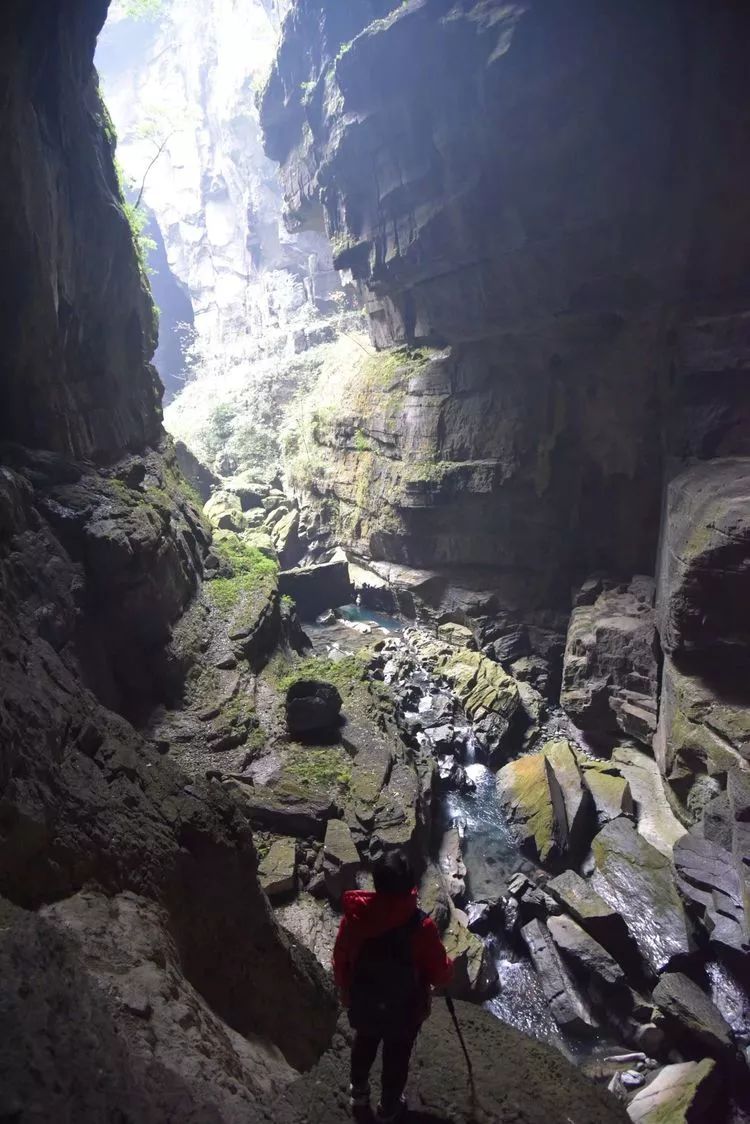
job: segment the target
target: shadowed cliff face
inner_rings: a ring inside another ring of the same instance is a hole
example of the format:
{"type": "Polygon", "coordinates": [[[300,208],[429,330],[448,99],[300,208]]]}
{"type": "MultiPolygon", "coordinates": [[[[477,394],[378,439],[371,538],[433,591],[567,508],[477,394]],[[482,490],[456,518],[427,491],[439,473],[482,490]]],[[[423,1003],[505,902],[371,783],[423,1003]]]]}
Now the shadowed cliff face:
{"type": "Polygon", "coordinates": [[[0,56],[0,81],[3,103],[0,143],[4,156],[3,184],[0,188],[0,233],[7,258],[0,291],[0,330],[3,340],[0,379],[0,437],[67,454],[110,461],[126,450],[138,450],[159,439],[161,389],[150,362],[156,340],[153,306],[134,254],[129,226],[121,209],[113,163],[113,138],[108,130],[92,64],[96,37],[107,14],[104,0],[56,0],[41,7],[11,0],[5,11],[0,56]]]}
{"type": "MultiPolygon", "coordinates": [[[[303,224],[321,203],[339,268],[350,268],[363,286],[375,345],[424,344],[446,349],[417,378],[405,379],[386,443],[365,418],[366,456],[341,432],[322,440],[330,478],[320,488],[344,509],[351,541],[367,554],[413,564],[526,571],[535,587],[559,593],[586,568],[653,571],[663,472],[674,457],[747,451],[748,431],[728,416],[738,396],[748,405],[738,374],[696,379],[695,321],[747,307],[748,205],[745,193],[747,76],[739,45],[748,35],[748,14],[735,6],[595,3],[452,3],[436,0],[341,5],[300,0],[287,20],[277,62],[262,99],[267,151],[281,163],[290,218],[303,224]]],[[[737,336],[737,320],[715,329],[724,337],[737,336]]],[[[374,393],[373,414],[388,404],[374,393]]]]}

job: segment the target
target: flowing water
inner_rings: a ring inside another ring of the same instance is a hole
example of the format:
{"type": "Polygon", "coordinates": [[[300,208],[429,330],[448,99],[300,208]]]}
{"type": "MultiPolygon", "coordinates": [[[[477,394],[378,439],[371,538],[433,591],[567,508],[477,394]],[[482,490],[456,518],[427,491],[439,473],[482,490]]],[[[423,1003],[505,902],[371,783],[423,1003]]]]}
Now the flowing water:
{"type": "MultiPolygon", "coordinates": [[[[482,754],[468,722],[461,723],[454,720],[453,725],[466,744],[463,762],[466,774],[474,787],[473,791],[450,790],[443,798],[442,816],[444,825],[460,823],[464,841],[463,858],[467,871],[467,897],[469,901],[495,900],[514,873],[538,869],[520,851],[497,798],[494,772],[480,760],[482,754]]],[[[528,957],[503,934],[498,932],[487,939],[496,963],[500,985],[498,994],[484,1004],[500,1020],[529,1035],[556,1046],[570,1059],[579,1063],[612,1050],[614,1044],[604,1037],[583,1042],[562,1033],[551,1014],[537,975],[528,957]]],[[[335,658],[368,647],[376,639],[400,634],[406,623],[396,618],[350,605],[337,610],[335,619],[306,628],[317,653],[335,658]]],[[[411,679],[423,693],[415,713],[424,719],[431,710],[439,713],[442,704],[454,705],[453,696],[434,682],[427,672],[418,669],[411,679]]],[[[545,729],[552,738],[571,734],[569,718],[559,711],[551,715],[545,729]]]]}

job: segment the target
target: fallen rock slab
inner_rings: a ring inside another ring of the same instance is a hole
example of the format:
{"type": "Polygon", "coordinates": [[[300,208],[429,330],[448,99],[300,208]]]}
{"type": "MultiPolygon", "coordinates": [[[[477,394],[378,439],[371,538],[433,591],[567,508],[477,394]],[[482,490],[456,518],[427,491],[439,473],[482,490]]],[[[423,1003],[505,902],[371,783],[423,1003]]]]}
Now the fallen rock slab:
{"type": "Polygon", "coordinates": [[[710,998],[693,980],[679,972],[663,973],[654,989],[653,998],[663,1014],[666,1030],[671,1026],[679,1037],[698,1047],[704,1052],[713,1056],[721,1055],[733,1046],[733,1039],[730,1027],[710,998]]]}
{"type": "Polygon", "coordinates": [[[584,782],[593,800],[597,822],[600,827],[621,815],[632,816],[636,810],[629,783],[619,772],[591,765],[583,764],[583,774],[584,782]]]}
{"type": "Polygon", "coordinates": [[[593,840],[592,849],[596,865],[592,880],[593,887],[610,906],[622,915],[637,946],[644,964],[655,974],[664,970],[674,957],[688,954],[693,948],[692,928],[676,886],[676,873],[671,862],[640,835],[629,820],[621,818],[610,822],[593,840]]]}
{"type": "Polygon", "coordinates": [[[336,815],[337,809],[335,802],[328,794],[296,786],[287,781],[254,787],[235,780],[228,780],[222,783],[239,799],[241,807],[253,827],[282,835],[323,840],[327,821],[336,815]]]}
{"type": "Polygon", "coordinates": [[[549,791],[555,811],[556,824],[564,827],[563,848],[579,853],[590,840],[591,808],[589,793],[583,785],[577,758],[568,741],[563,738],[546,743],[542,751],[545,759],[549,791]]]}
{"type": "Polygon", "coordinates": [[[552,1014],[560,1028],[574,1034],[587,1035],[596,1032],[597,1024],[588,1010],[564,964],[548,929],[541,921],[535,919],[529,922],[522,928],[521,932],[538,975],[552,1014]]]}
{"type": "Polygon", "coordinates": [[[543,754],[531,754],[512,761],[499,770],[496,780],[498,800],[521,847],[543,863],[560,855],[565,837],[565,824],[559,822],[560,806],[555,809],[549,789],[546,760],[543,754]]]}
{"type": "Polygon", "coordinates": [[[588,932],[595,940],[617,956],[632,943],[625,922],[620,914],[597,893],[590,880],[586,880],[572,870],[568,870],[548,882],[547,889],[582,928],[588,932]]]}
{"type": "Polygon", "coordinates": [[[701,1121],[715,1118],[711,1112],[716,1087],[712,1079],[716,1063],[709,1058],[699,1062],[689,1062],[665,1066],[648,1086],[637,1093],[626,1109],[633,1124],[697,1124],[701,1121]]]}
{"type": "Polygon", "coordinates": [[[547,921],[547,927],[557,948],[570,963],[584,974],[606,985],[614,986],[624,982],[624,971],[614,958],[596,941],[568,916],[550,916],[547,921]]]}
{"type": "Polygon", "coordinates": [[[326,829],[323,852],[323,870],[326,888],[332,901],[338,904],[344,891],[356,888],[356,876],[361,864],[359,854],[348,826],[343,820],[333,819],[328,821],[326,829]]]}
{"type": "Polygon", "coordinates": [[[283,897],[294,892],[296,885],[296,841],[288,838],[274,841],[260,863],[258,869],[258,876],[261,887],[269,898],[283,897]]]}
{"type": "Polygon", "coordinates": [[[686,834],[686,829],[673,813],[665,792],[663,779],[657,763],[654,758],[634,747],[617,747],[612,754],[612,761],[616,764],[627,781],[637,808],[637,824],[639,833],[654,847],[667,857],[671,859],[674,844],[686,834]]]}

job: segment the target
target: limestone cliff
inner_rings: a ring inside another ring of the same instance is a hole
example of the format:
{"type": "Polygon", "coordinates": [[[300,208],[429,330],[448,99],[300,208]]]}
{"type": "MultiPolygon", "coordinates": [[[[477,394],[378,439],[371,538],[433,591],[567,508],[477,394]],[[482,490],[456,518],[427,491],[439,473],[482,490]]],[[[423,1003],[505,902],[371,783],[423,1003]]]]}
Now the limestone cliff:
{"type": "Polygon", "coordinates": [[[479,3],[430,0],[336,3],[299,0],[289,17],[261,106],[267,153],[281,163],[290,218],[312,222],[322,204],[338,267],[351,269],[366,298],[374,346],[437,347],[430,362],[406,368],[373,388],[360,424],[324,430],[318,443],[330,470],[314,487],[333,500],[352,543],[365,555],[421,566],[481,567],[486,586],[520,573],[528,599],[566,599],[571,579],[597,568],[625,574],[654,571],[663,474],[675,458],[746,452],[748,442],[743,311],[748,303],[747,149],[742,141],[748,77],[739,45],[748,35],[748,14],[738,7],[639,3],[479,3]]]}

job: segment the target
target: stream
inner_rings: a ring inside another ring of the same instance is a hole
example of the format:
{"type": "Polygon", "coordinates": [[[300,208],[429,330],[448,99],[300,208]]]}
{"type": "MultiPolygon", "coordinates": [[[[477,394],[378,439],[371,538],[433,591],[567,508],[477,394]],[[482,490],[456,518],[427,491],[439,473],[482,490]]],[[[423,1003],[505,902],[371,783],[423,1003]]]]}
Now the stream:
{"type": "MultiPolygon", "coordinates": [[[[463,837],[463,860],[467,870],[465,910],[472,902],[497,899],[498,888],[518,872],[534,872],[537,868],[519,849],[496,794],[495,772],[480,760],[481,754],[469,720],[464,717],[451,723],[465,746],[461,758],[470,787],[464,790],[449,789],[442,798],[441,825],[443,829],[459,823],[463,837]]],[[[563,1033],[552,1016],[533,965],[503,932],[496,932],[485,938],[494,958],[499,978],[499,992],[483,1005],[499,1019],[522,1032],[557,1047],[570,1060],[579,1063],[623,1049],[605,1036],[582,1040],[563,1033]]],[[[413,625],[388,615],[348,605],[305,628],[318,655],[336,659],[368,647],[377,639],[401,636],[405,628],[413,625]]],[[[419,668],[411,679],[422,693],[416,711],[404,713],[405,719],[418,718],[427,724],[433,711],[437,722],[441,714],[456,707],[454,695],[437,684],[425,670],[419,668]]],[[[568,718],[557,710],[545,725],[550,737],[570,734],[568,718]]],[[[429,729],[418,738],[430,742],[429,729]]]]}

